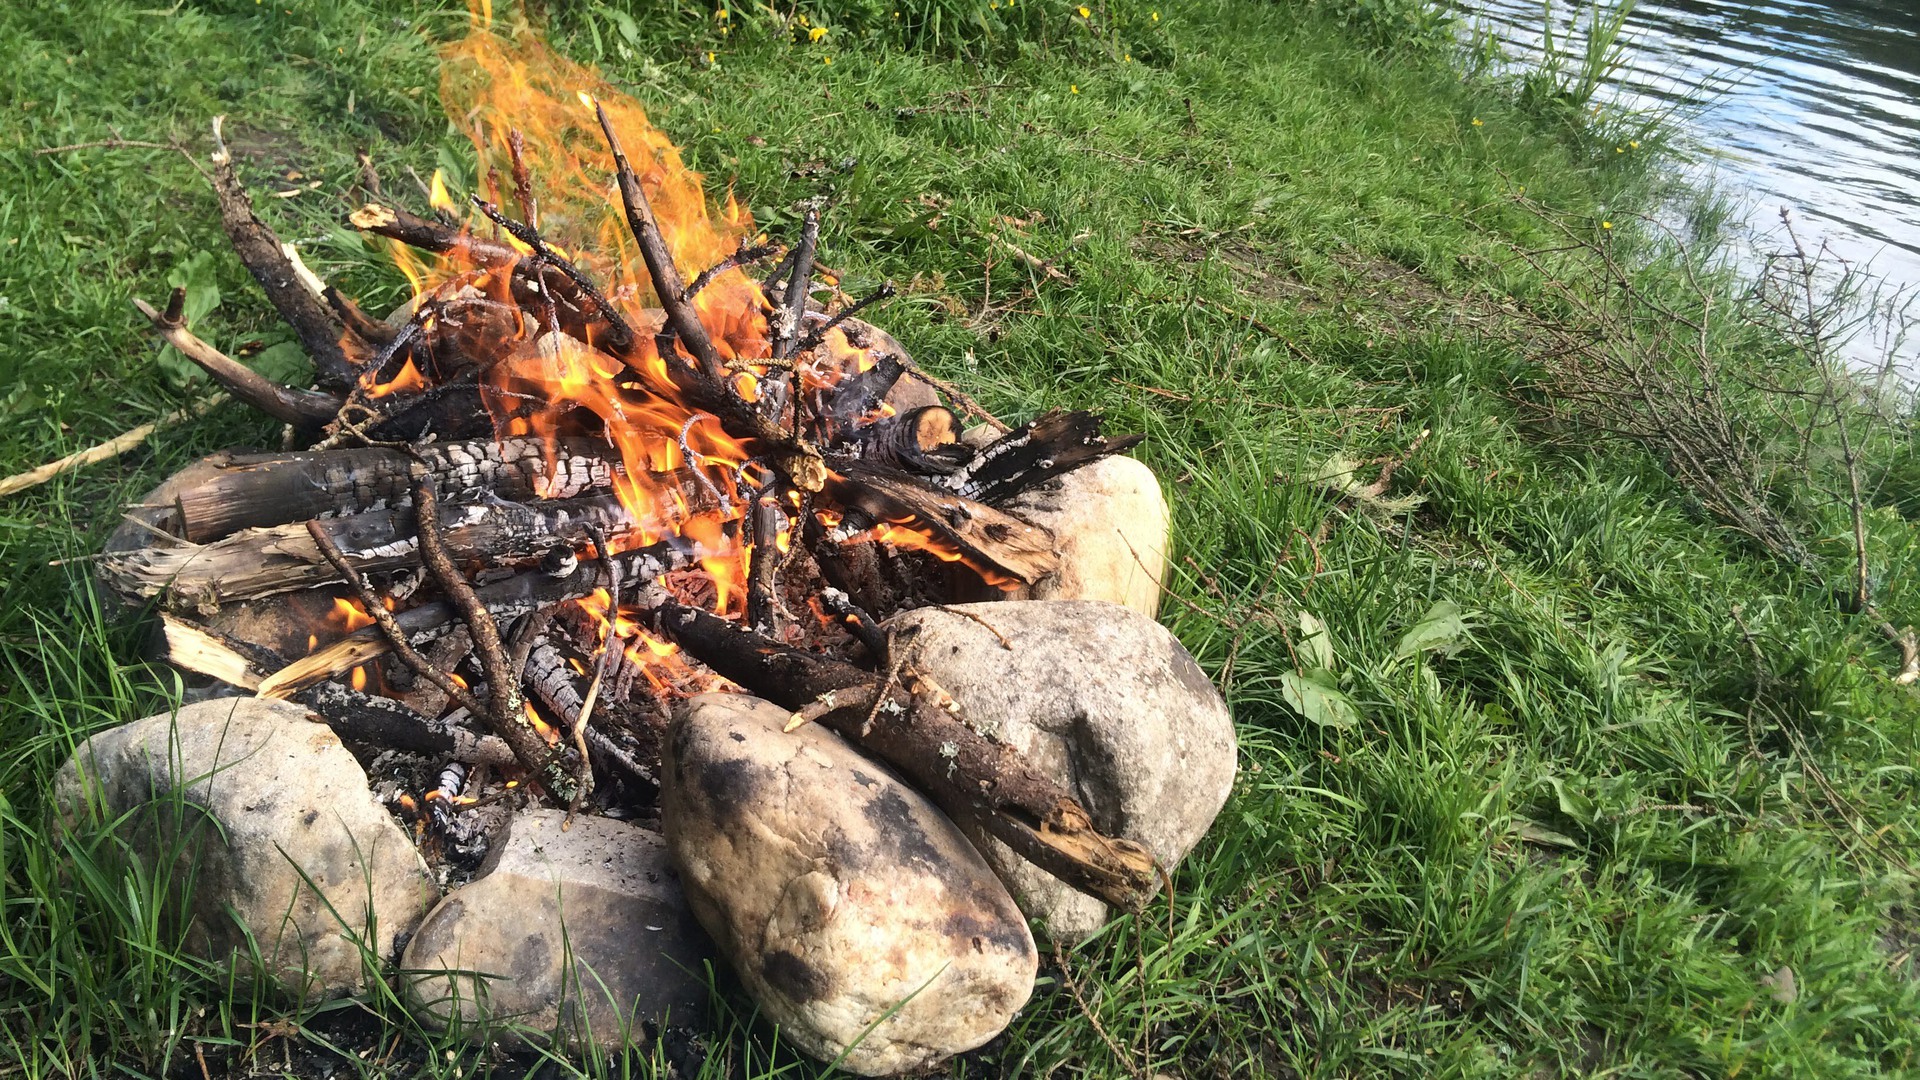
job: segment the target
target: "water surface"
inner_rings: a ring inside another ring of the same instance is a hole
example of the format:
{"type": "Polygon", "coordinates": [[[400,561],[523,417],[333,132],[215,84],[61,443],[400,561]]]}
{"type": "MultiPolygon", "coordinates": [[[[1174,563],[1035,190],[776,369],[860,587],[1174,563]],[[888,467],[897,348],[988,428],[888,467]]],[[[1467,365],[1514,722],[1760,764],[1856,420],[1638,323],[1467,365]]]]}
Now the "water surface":
{"type": "MultiPolygon", "coordinates": [[[[1686,109],[1685,143],[1710,176],[1744,204],[1755,261],[1786,243],[1777,222],[1780,208],[1791,210],[1800,238],[1811,248],[1824,241],[1832,252],[1884,280],[1888,289],[1920,289],[1920,3],[1915,0],[1642,0],[1627,17],[1624,62],[1600,96],[1618,107],[1686,109]]],[[[1517,63],[1537,62],[1542,44],[1543,6],[1523,0],[1457,0],[1468,19],[1492,32],[1517,63]]],[[[1910,373],[1920,359],[1920,343],[1910,343],[1899,351],[1910,373]]],[[[1564,28],[1573,16],[1571,3],[1555,3],[1551,17],[1564,28]]],[[[1848,354],[1864,362],[1876,351],[1871,342],[1856,341],[1848,354]]]]}

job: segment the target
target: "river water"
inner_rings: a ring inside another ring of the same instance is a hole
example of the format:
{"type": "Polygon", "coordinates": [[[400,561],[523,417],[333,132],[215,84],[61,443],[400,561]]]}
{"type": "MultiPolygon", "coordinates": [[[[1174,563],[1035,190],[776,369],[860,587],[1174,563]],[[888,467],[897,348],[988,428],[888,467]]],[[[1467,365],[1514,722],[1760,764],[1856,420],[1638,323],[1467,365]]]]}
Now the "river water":
{"type": "MultiPolygon", "coordinates": [[[[1809,249],[1823,240],[1832,252],[1884,282],[1885,291],[1920,290],[1920,0],[1641,0],[1627,17],[1623,63],[1598,98],[1624,108],[1680,110],[1684,148],[1704,175],[1741,202],[1747,221],[1747,258],[1755,262],[1783,244],[1777,213],[1787,207],[1809,249]]],[[[1523,0],[1457,0],[1468,24],[1488,30],[1515,64],[1538,62],[1546,13],[1540,3],[1523,0]]],[[[1861,338],[1846,351],[1857,363],[1873,363],[1886,345],[1861,338]]],[[[1920,368],[1920,343],[1910,341],[1898,351],[1909,377],[1920,368]]],[[[1563,32],[1575,18],[1569,0],[1558,0],[1550,15],[1563,32]]],[[[1560,46],[1579,54],[1584,44],[1577,38],[1560,46]]]]}

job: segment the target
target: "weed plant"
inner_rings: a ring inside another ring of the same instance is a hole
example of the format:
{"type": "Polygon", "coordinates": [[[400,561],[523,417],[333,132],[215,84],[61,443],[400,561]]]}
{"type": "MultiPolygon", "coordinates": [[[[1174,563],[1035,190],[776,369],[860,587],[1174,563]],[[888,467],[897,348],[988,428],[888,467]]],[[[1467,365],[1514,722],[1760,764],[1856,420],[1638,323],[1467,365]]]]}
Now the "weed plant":
{"type": "MultiPolygon", "coordinates": [[[[952,1076],[1847,1076],[1909,1073],[1915,1066],[1916,704],[1875,628],[1832,602],[1847,581],[1770,558],[1712,516],[1641,447],[1544,435],[1512,395],[1539,360],[1517,328],[1544,309],[1545,281],[1512,251],[1557,242],[1519,193],[1596,229],[1653,199],[1644,163],[1582,152],[1550,124],[1432,56],[1383,49],[1324,10],[1202,0],[1152,8],[1114,32],[1107,7],[1046,6],[1002,20],[1005,48],[854,32],[838,23],[684,7],[577,4],[535,8],[559,49],[606,67],[707,174],[779,230],[802,197],[828,198],[825,259],[855,293],[892,279],[903,293],[877,317],[925,363],[1009,416],[1090,404],[1137,432],[1174,505],[1176,550],[1163,616],[1229,697],[1241,735],[1241,776],[1220,822],[1176,875],[1171,901],[1047,962],[1034,999],[1005,1038],[949,1067],[952,1076]],[[1065,282],[1007,254],[1011,243],[1060,270],[1065,282]]],[[[226,249],[204,181],[181,153],[133,146],[40,150],[117,139],[205,148],[206,121],[219,113],[262,210],[320,274],[380,309],[405,291],[372,247],[337,225],[367,148],[396,197],[462,154],[436,103],[435,45],[461,32],[465,11],[399,0],[306,4],[27,0],[0,9],[9,168],[0,172],[0,472],[14,472],[117,434],[208,393],[189,372],[162,364],[126,301],[190,278],[213,300],[196,329],[231,353],[277,364],[288,336],[226,249]]],[[[155,906],[166,885],[109,830],[60,831],[48,823],[54,770],[88,732],[169,706],[181,687],[141,659],[141,631],[94,600],[85,565],[125,504],[186,463],[219,447],[274,444],[274,426],[229,406],[163,430],[130,455],[0,502],[0,741],[0,1076],[85,1076],[308,1075],[657,1075],[665,1053],[511,1060],[420,1028],[390,991],[348,1002],[281,1002],[188,960],[155,906]]],[[[1913,442],[1887,437],[1865,462],[1880,606],[1901,626],[1920,618],[1914,527],[1920,482],[1913,442]]],[[[723,979],[705,1076],[814,1076],[723,979]]],[[[972,6],[919,4],[914,15],[965,28],[972,6]]],[[[1650,282],[1681,270],[1651,248],[1631,263],[1650,282]]],[[[1814,545],[1845,555],[1852,534],[1832,527],[1814,545]]]]}

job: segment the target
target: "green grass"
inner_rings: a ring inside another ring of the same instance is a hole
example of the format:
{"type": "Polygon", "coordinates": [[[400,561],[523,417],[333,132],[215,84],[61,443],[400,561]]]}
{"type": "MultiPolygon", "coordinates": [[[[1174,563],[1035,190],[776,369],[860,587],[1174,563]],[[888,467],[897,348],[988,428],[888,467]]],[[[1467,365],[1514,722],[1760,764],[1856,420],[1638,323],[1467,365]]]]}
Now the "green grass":
{"type": "MultiPolygon", "coordinates": [[[[1005,1041],[953,1068],[958,1075],[1122,1076],[1140,1064],[1177,1076],[1841,1076],[1911,1073],[1915,1056],[1916,699],[1885,681],[1893,657],[1867,624],[1835,612],[1832,577],[1781,570],[1711,522],[1644,456],[1614,447],[1541,442],[1505,395],[1527,361],[1498,323],[1501,301],[1541,294],[1506,245],[1546,242],[1512,192],[1594,219],[1648,208],[1656,177],[1633,155],[1592,155],[1432,58],[1382,51],[1317,12],[1219,1],[1095,10],[1092,28],[1039,1],[1046,35],[904,51],[850,30],[809,46],[743,13],[725,37],[702,12],[560,4],[544,10],[562,51],[606,66],[705,171],[778,231],[804,196],[830,196],[822,258],[857,292],[889,278],[904,291],[878,318],[924,362],[1012,416],[1059,404],[1104,408],[1115,430],[1137,430],[1175,505],[1177,557],[1164,617],[1225,689],[1242,731],[1242,780],[1214,832],[1177,875],[1176,904],[1116,925],[1068,959],[1084,1008],[1053,971],[1005,1041]],[[1367,461],[1399,454],[1432,429],[1392,486],[1426,501],[1402,514],[1341,510],[1310,478],[1336,452],[1367,461]],[[1335,683],[1358,722],[1316,725],[1288,705],[1290,679],[1309,664],[1303,614],[1325,623],[1335,683]],[[1469,630],[1444,648],[1396,657],[1401,636],[1439,601],[1458,605],[1469,630]],[[1060,267],[1065,284],[1010,256],[1006,242],[1060,267]],[[1779,1001],[1762,978],[1791,967],[1798,994],[1779,1001]]],[[[160,299],[170,274],[213,278],[222,303],[197,329],[229,350],[261,352],[288,338],[226,248],[205,186],[184,157],[161,149],[34,150],[113,137],[204,146],[207,118],[224,112],[247,177],[272,220],[320,272],[381,308],[402,286],[336,218],[367,147],[396,195],[465,148],[438,114],[433,45],[462,30],[464,11],[393,1],[289,4],[29,0],[0,9],[7,130],[0,133],[0,474],[103,440],[206,392],[157,360],[127,298],[160,299]]],[[[237,990],[179,958],[152,881],[105,835],[58,834],[44,821],[51,772],[86,732],[166,706],[175,681],[140,661],[141,634],[95,606],[84,564],[127,502],[199,454],[278,439],[274,426],[231,406],[161,433],[137,452],[0,503],[0,644],[0,1076],[198,1075],[194,1042],[218,1065],[277,1069],[287,1048],[370,1028],[408,1072],[471,1076],[492,1061],[413,1030],[390,999],[300,1009],[237,990]]],[[[1912,446],[1885,464],[1873,529],[1883,604],[1897,624],[1920,618],[1912,446]]],[[[737,1000],[711,1041],[746,1075],[810,1075],[737,1000]]],[[[1818,554],[1843,566],[1851,535],[1836,527],[1818,554]]]]}

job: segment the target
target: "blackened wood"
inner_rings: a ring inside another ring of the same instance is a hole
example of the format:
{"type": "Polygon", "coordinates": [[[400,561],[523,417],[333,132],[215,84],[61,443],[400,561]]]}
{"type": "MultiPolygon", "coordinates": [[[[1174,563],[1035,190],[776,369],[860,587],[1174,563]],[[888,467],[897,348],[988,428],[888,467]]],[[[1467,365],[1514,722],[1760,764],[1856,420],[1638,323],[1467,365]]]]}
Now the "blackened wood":
{"type": "Polygon", "coordinates": [[[1101,835],[1084,808],[1057,782],[1033,769],[1009,746],[987,738],[963,722],[944,693],[922,676],[903,674],[904,687],[883,685],[879,676],[844,663],[782,646],[713,615],[662,599],[653,609],[656,627],[717,673],[788,709],[817,712],[831,694],[834,700],[818,720],[895,768],[951,816],[978,824],[1021,856],[1072,887],[1129,911],[1140,911],[1159,885],[1153,854],[1137,842],[1101,835]],[[867,725],[879,696],[879,720],[867,725]]]}
{"type": "Polygon", "coordinates": [[[517,763],[511,748],[497,736],[482,734],[446,718],[431,718],[392,698],[355,691],[334,682],[325,682],[306,691],[295,698],[323,717],[334,731],[344,739],[473,764],[504,765],[517,763]]]}
{"type": "MultiPolygon", "coordinates": [[[[184,539],[202,544],[245,528],[280,525],[330,514],[348,514],[406,504],[410,501],[409,456],[401,451],[376,447],[335,449],[293,454],[220,454],[207,459],[214,469],[207,481],[177,493],[184,539]]],[[[604,444],[566,438],[551,447],[545,440],[528,437],[433,444],[420,448],[419,456],[440,487],[450,492],[485,491],[503,499],[566,498],[611,490],[618,466],[606,458],[604,444]]]]}
{"type": "MultiPolygon", "coordinates": [[[[439,527],[438,499],[431,473],[421,466],[411,474],[421,561],[457,611],[466,626],[487,679],[486,710],[481,714],[493,732],[507,742],[522,765],[556,793],[564,790],[570,776],[559,764],[560,752],[531,727],[522,710],[523,700],[518,673],[510,671],[497,621],[447,553],[439,527]]],[[[404,634],[391,640],[403,657],[404,634]]],[[[479,712],[471,702],[462,701],[471,710],[479,712]]]]}
{"type": "Polygon", "coordinates": [[[368,315],[355,301],[341,293],[336,287],[330,285],[323,291],[323,296],[345,327],[372,349],[377,350],[389,344],[398,332],[398,328],[375,319],[368,315]]]}
{"type": "Polygon", "coordinates": [[[340,407],[341,398],[330,394],[281,386],[226,355],[190,332],[180,314],[185,289],[176,289],[165,314],[136,298],[132,302],[167,342],[205,371],[239,400],[285,423],[311,429],[332,419],[340,407]]]}
{"type": "Polygon", "coordinates": [[[553,249],[535,227],[508,217],[499,211],[498,207],[476,195],[472,197],[473,204],[490,220],[534,250],[535,257],[566,277],[608,323],[613,332],[600,340],[607,349],[617,354],[625,353],[636,342],[634,332],[621,313],[607,299],[598,287],[570,261],[553,249]]]}
{"type": "Polygon", "coordinates": [[[470,712],[479,713],[478,702],[462,683],[455,680],[450,673],[442,671],[415,650],[391,613],[365,580],[333,544],[317,521],[308,522],[308,532],[318,548],[359,597],[363,611],[374,619],[375,626],[401,660],[418,675],[433,682],[452,699],[470,712]]]}
{"type": "Polygon", "coordinates": [[[819,414],[837,430],[846,430],[875,413],[904,372],[904,365],[898,357],[883,353],[870,369],[845,376],[839,383],[823,392],[819,414]]]}
{"type": "Polygon", "coordinates": [[[221,140],[218,120],[213,127],[217,147],[211,158],[213,183],[223,227],[240,259],[265,292],[275,309],[293,329],[307,354],[313,359],[319,383],[343,389],[353,384],[353,366],[339,343],[340,331],[325,303],[301,279],[277,235],[254,213],[251,198],[233,168],[231,154],[221,140]]]}
{"type": "Polygon", "coordinates": [[[798,350],[800,328],[806,308],[819,232],[819,215],[817,207],[809,207],[803,220],[801,240],[794,250],[794,258],[785,288],[781,308],[777,315],[777,325],[772,344],[772,354],[776,360],[790,359],[798,350]]]}
{"type": "Polygon", "coordinates": [[[872,463],[922,475],[950,474],[974,455],[973,449],[957,445],[960,423],[957,414],[944,406],[935,405],[914,409],[877,420],[859,430],[846,444],[846,450],[872,463]]]}
{"type": "MultiPolygon", "coordinates": [[[[511,620],[554,604],[583,597],[609,584],[605,560],[578,560],[560,572],[526,571],[476,589],[476,595],[495,620],[511,620]]],[[[388,652],[388,647],[375,627],[364,627],[262,679],[258,693],[265,697],[284,697],[388,652]]],[[[650,580],[698,561],[698,551],[676,539],[614,556],[625,580],[650,580]]],[[[459,627],[456,611],[446,600],[437,600],[399,612],[395,617],[413,645],[421,645],[449,634],[459,627]]]]}
{"type": "Polygon", "coordinates": [[[891,522],[925,532],[948,546],[957,557],[990,578],[1011,578],[1028,584],[1051,572],[1059,563],[1051,532],[991,506],[947,490],[938,489],[910,474],[857,459],[836,456],[828,459],[832,470],[825,493],[842,506],[857,510],[875,521],[891,522]]]}
{"type": "MultiPolygon", "coordinates": [[[[132,604],[159,597],[172,610],[207,610],[226,603],[318,586],[339,580],[301,523],[241,531],[208,544],[159,545],[106,554],[99,568],[101,579],[123,600],[132,604]]],[[[445,540],[449,552],[460,561],[483,559],[493,568],[512,569],[539,558],[556,543],[579,547],[594,524],[618,537],[639,528],[614,495],[517,503],[493,498],[448,509],[445,540]]],[[[417,559],[416,529],[412,509],[400,507],[326,519],[320,523],[346,557],[364,574],[410,567],[417,559]]],[[[697,512],[712,508],[707,493],[683,470],[674,489],[697,512]]]]}
{"type": "Polygon", "coordinates": [[[777,544],[782,515],[777,484],[770,484],[754,495],[749,511],[752,548],[749,567],[746,615],[748,624],[761,634],[774,634],[778,602],[776,590],[778,570],[784,557],[777,544]]]}
{"type": "Polygon", "coordinates": [[[683,290],[682,299],[690,302],[710,283],[726,272],[761,259],[778,249],[773,245],[747,245],[743,239],[738,245],[734,253],[698,274],[683,290]]]}
{"type": "Polygon", "coordinates": [[[888,281],[872,293],[841,309],[802,337],[794,349],[794,353],[804,353],[823,343],[827,333],[867,307],[896,295],[895,285],[888,281]]]}
{"type": "Polygon", "coordinates": [[[1127,449],[1139,442],[1143,436],[1131,435],[1108,439],[1101,434],[1101,419],[1088,412],[1055,410],[1017,428],[982,449],[975,458],[945,478],[943,486],[959,494],[988,503],[999,504],[1018,493],[1098,459],[1127,449]]]}
{"type": "Polygon", "coordinates": [[[667,324],[694,358],[705,378],[712,383],[725,384],[727,377],[724,364],[692,304],[686,301],[683,281],[636,173],[624,153],[611,120],[603,106],[595,103],[596,113],[615,162],[617,182],[628,223],[666,315],[667,324]]]}
{"type": "Polygon", "coordinates": [[[476,265],[487,268],[511,267],[520,261],[521,255],[509,246],[473,234],[466,229],[419,216],[391,204],[372,202],[364,205],[348,214],[344,220],[353,228],[399,241],[411,247],[440,254],[459,251],[476,265]]]}
{"type": "Polygon", "coordinates": [[[595,110],[615,161],[618,184],[629,225],[665,314],[665,322],[696,362],[691,372],[675,362],[670,350],[666,356],[668,370],[694,407],[714,413],[735,437],[758,439],[766,445],[759,448],[801,491],[817,492],[825,482],[825,468],[819,452],[803,439],[787,435],[775,419],[765,415],[734,393],[731,377],[691,303],[684,300],[684,285],[636,173],[624,154],[610,118],[598,103],[595,110]]]}

